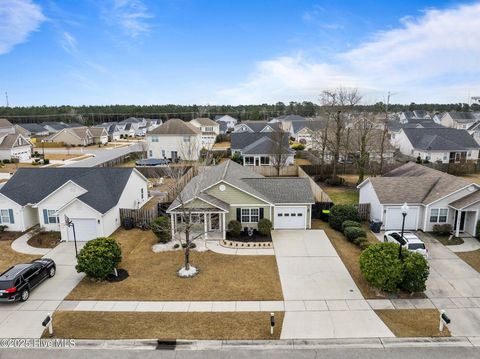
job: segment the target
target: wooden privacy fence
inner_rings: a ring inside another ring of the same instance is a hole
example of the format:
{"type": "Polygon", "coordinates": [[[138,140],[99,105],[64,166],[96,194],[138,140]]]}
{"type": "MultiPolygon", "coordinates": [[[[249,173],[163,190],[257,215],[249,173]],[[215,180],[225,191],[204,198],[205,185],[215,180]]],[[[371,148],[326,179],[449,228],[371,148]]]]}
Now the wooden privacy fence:
{"type": "Polygon", "coordinates": [[[308,178],[313,194],[314,194],[315,202],[332,202],[330,198],[327,193],[325,193],[317,183],[300,167],[298,167],[298,177],[301,177],[308,178]]]}
{"type": "Polygon", "coordinates": [[[284,166],[280,168],[280,172],[278,175],[277,170],[274,166],[245,166],[255,172],[267,177],[288,176],[292,177],[293,176],[297,176],[298,172],[297,171],[297,166],[295,165],[292,165],[288,166],[284,166]]]}
{"type": "Polygon", "coordinates": [[[360,218],[362,221],[369,221],[370,219],[370,203],[361,203],[353,205],[357,208],[360,218]]]}
{"type": "Polygon", "coordinates": [[[139,226],[145,223],[149,224],[155,219],[159,216],[158,207],[154,205],[154,207],[147,209],[130,209],[120,208],[120,213],[121,223],[123,223],[125,219],[129,218],[133,220],[134,226],[139,226]]]}

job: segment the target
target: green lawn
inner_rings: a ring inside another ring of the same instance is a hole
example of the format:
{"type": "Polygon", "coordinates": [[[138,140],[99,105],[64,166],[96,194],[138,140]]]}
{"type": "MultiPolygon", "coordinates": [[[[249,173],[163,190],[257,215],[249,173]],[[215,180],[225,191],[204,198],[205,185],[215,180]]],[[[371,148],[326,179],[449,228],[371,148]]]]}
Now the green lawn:
{"type": "Polygon", "coordinates": [[[321,188],[328,194],[334,204],[358,204],[359,198],[359,191],[355,188],[344,186],[334,187],[321,184],[321,188]]]}

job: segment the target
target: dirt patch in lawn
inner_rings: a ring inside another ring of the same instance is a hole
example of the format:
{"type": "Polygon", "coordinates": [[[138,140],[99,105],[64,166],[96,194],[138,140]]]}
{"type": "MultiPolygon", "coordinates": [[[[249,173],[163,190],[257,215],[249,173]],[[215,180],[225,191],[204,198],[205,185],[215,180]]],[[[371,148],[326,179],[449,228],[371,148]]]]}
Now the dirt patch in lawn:
{"type": "Polygon", "coordinates": [[[17,233],[17,237],[21,235],[21,233],[15,232],[5,232],[0,234],[0,273],[4,271],[12,266],[16,264],[21,263],[29,262],[39,257],[35,255],[30,255],[19,253],[15,251],[11,248],[11,244],[13,241],[13,239],[8,239],[3,235],[7,234],[9,235],[12,233],[17,233]]]}
{"type": "Polygon", "coordinates": [[[375,310],[375,312],[393,333],[398,337],[447,337],[451,336],[448,328],[445,326],[443,331],[439,333],[439,318],[440,312],[436,309],[413,309],[409,310],[375,310]]]}
{"type": "Polygon", "coordinates": [[[458,252],[455,254],[459,257],[473,268],[478,272],[480,273],[480,249],[478,250],[467,252],[458,252]]]}
{"type": "MultiPolygon", "coordinates": [[[[401,292],[397,294],[388,294],[374,288],[366,281],[360,269],[359,258],[362,252],[360,248],[346,239],[342,233],[331,228],[328,223],[322,221],[317,219],[312,219],[312,229],[323,229],[327,235],[342,261],[352,277],[365,299],[394,298],[426,298],[425,293],[415,293],[412,295],[408,293],[401,292]]],[[[363,228],[367,234],[368,243],[374,244],[379,243],[375,235],[371,232],[366,224],[363,224],[363,228]]]]}
{"type": "MultiPolygon", "coordinates": [[[[235,339],[242,340],[254,339],[256,340],[279,339],[283,322],[284,312],[275,312],[276,322],[274,335],[270,335],[270,312],[220,312],[216,313],[208,312],[174,313],[144,312],[90,312],[56,311],[53,317],[53,325],[56,338],[89,339],[107,340],[112,339],[170,339],[231,340],[235,339]]],[[[44,338],[49,334],[44,333],[44,338]]]]}
{"type": "Polygon", "coordinates": [[[57,246],[60,242],[61,236],[60,232],[57,232],[53,231],[51,232],[40,232],[35,235],[28,240],[27,242],[30,246],[40,248],[53,248],[57,246]]]}
{"type": "Polygon", "coordinates": [[[158,243],[155,236],[151,231],[142,231],[138,229],[127,231],[121,229],[112,235],[121,244],[123,260],[119,267],[128,270],[129,277],[120,283],[95,282],[85,278],[77,286],[68,296],[67,300],[164,300],[168,301],[253,300],[283,300],[282,291],[275,256],[246,256],[226,255],[210,252],[191,252],[191,263],[200,269],[200,273],[196,277],[187,279],[178,277],[176,273],[183,263],[183,251],[153,253],[151,245],[158,243]]]}

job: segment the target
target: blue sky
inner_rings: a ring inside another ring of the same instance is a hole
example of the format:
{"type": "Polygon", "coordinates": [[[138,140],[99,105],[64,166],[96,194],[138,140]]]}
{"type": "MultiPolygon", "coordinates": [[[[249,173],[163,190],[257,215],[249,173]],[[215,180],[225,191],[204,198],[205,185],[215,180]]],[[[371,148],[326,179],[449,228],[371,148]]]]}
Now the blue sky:
{"type": "Polygon", "coordinates": [[[0,31],[0,92],[8,91],[11,105],[90,104],[161,104],[169,103],[226,104],[316,100],[323,89],[338,87],[359,87],[368,102],[381,101],[389,90],[393,93],[392,102],[466,102],[470,93],[480,95],[479,45],[474,35],[480,33],[480,2],[430,1],[372,1],[245,0],[241,1],[193,0],[82,0],[0,0],[0,31]]]}

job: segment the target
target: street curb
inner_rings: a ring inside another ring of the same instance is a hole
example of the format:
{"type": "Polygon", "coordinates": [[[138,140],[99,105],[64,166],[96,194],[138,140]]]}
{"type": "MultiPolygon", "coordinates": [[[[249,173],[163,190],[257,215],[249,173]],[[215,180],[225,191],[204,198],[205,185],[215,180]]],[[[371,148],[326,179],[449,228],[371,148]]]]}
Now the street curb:
{"type": "MultiPolygon", "coordinates": [[[[352,349],[380,349],[403,348],[426,347],[480,347],[480,337],[458,337],[428,338],[367,338],[345,339],[308,339],[302,340],[298,339],[290,340],[177,340],[174,350],[243,350],[247,349],[254,350],[306,350],[343,348],[352,349]]],[[[75,349],[91,349],[134,350],[171,350],[174,348],[163,348],[159,346],[157,339],[150,339],[146,340],[75,340],[75,349]]]]}

